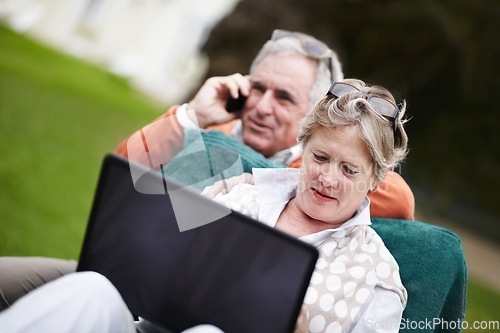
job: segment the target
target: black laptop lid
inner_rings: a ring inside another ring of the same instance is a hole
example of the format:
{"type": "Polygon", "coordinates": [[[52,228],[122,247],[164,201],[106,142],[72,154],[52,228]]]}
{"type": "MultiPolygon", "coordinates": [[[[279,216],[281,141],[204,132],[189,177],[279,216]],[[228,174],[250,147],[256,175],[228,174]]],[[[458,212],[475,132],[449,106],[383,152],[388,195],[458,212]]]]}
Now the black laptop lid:
{"type": "Polygon", "coordinates": [[[133,314],[149,320],[177,332],[199,324],[212,324],[227,332],[247,333],[266,332],[292,332],[319,253],[314,247],[222,206],[161,177],[159,173],[147,172],[140,178],[141,186],[162,183],[169,189],[163,194],[145,194],[135,190],[127,160],[108,154],[104,162],[78,266],[78,271],[92,270],[103,274],[115,285],[133,314]],[[222,216],[211,223],[181,232],[174,213],[179,214],[179,209],[195,215],[205,212],[209,215],[222,216]],[[177,192],[175,200],[177,207],[173,208],[168,191],[173,189],[177,192]]]}

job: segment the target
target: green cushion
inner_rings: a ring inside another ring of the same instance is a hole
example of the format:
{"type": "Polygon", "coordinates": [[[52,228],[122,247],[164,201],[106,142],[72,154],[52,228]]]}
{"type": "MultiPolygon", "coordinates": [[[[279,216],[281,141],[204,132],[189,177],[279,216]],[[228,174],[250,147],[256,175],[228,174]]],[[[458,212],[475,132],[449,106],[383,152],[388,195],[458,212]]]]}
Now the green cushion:
{"type": "Polygon", "coordinates": [[[222,178],[228,178],[242,174],[244,172],[251,173],[253,167],[260,168],[272,168],[287,167],[283,164],[272,161],[266,158],[261,154],[221,132],[217,131],[202,132],[195,130],[184,130],[184,148],[167,165],[165,169],[165,173],[169,178],[174,179],[196,190],[200,191],[207,186],[211,185],[216,181],[222,178]]]}
{"type": "Polygon", "coordinates": [[[450,329],[465,317],[467,285],[467,269],[461,241],[458,236],[449,230],[436,226],[416,221],[412,221],[378,218],[372,218],[372,227],[380,236],[400,266],[401,279],[408,292],[408,303],[403,315],[402,324],[409,327],[402,326],[401,332],[460,332],[460,328],[450,329]],[[449,322],[448,327],[439,325],[433,326],[432,322],[439,319],[449,322]],[[415,325],[421,325],[421,329],[415,329],[415,325]]]}

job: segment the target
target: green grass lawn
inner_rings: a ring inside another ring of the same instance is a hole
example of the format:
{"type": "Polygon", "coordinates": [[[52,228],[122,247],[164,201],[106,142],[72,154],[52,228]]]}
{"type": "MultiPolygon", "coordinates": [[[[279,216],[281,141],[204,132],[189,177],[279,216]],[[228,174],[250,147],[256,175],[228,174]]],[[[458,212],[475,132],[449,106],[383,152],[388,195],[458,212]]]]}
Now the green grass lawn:
{"type": "MultiPolygon", "coordinates": [[[[0,224],[0,256],[45,256],[77,259],[90,210],[102,159],[106,153],[112,152],[124,138],[159,115],[163,108],[151,103],[129,87],[125,81],[71,57],[63,55],[41,46],[0,26],[0,224]]],[[[500,320],[500,294],[483,285],[471,278],[469,283],[468,312],[466,319],[471,323],[476,320],[500,320]]]]}
{"type": "Polygon", "coordinates": [[[105,154],[114,150],[121,140],[159,115],[163,110],[132,90],[125,81],[71,57],[60,54],[0,27],[0,213],[0,227],[2,238],[0,245],[0,255],[34,255],[77,258],[97,181],[101,162],[105,154]]]}
{"type": "Polygon", "coordinates": [[[469,277],[467,304],[467,312],[464,320],[468,322],[469,328],[462,331],[464,332],[500,332],[498,328],[500,324],[500,294],[489,287],[481,283],[475,279],[469,277]],[[475,330],[471,328],[475,321],[482,322],[496,321],[497,329],[485,330],[475,330]]]}

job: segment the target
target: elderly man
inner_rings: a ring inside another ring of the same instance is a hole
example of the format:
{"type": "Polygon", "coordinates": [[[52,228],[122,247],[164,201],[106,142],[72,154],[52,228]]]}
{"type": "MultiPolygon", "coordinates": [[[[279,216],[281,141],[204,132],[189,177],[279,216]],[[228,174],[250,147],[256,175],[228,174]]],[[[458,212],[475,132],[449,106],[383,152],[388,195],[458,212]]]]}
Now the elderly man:
{"type": "MultiPolygon", "coordinates": [[[[192,101],[181,106],[175,106],[155,121],[137,132],[119,146],[116,153],[157,168],[163,167],[185,148],[185,130],[192,129],[216,130],[225,133],[230,138],[256,152],[265,160],[296,168],[300,167],[302,147],[296,141],[300,121],[320,97],[326,93],[332,81],[341,80],[343,76],[340,64],[335,53],[323,43],[310,36],[300,33],[276,30],[271,38],[263,47],[252,64],[249,77],[238,74],[207,79],[192,101]],[[225,107],[230,97],[235,98],[242,94],[246,100],[240,112],[228,112],[225,107]]],[[[4,309],[21,296],[33,289],[60,276],[75,271],[76,262],[47,258],[0,258],[0,310],[4,309]]],[[[391,171],[377,190],[369,194],[371,216],[408,219],[414,219],[414,198],[411,190],[401,176],[391,171]]]]}

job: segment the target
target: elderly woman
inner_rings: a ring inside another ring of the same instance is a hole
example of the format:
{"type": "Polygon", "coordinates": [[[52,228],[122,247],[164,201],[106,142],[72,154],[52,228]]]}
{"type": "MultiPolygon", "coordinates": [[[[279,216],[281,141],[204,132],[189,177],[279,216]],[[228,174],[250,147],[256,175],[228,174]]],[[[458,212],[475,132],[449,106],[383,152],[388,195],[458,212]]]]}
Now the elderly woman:
{"type": "MultiPolygon", "coordinates": [[[[396,105],[393,97],[385,88],[370,86],[359,80],[347,80],[332,84],[327,95],[315,104],[313,109],[301,123],[298,141],[303,143],[302,169],[253,169],[253,176],[246,174],[229,180],[230,192],[216,194],[215,200],[248,213],[262,222],[288,233],[316,246],[321,254],[304,301],[305,305],[297,326],[297,332],[362,332],[375,331],[381,327],[397,331],[407,299],[407,293],[400,280],[398,266],[381,239],[370,226],[369,200],[366,195],[377,188],[389,170],[395,167],[407,154],[407,136],[403,127],[404,104],[400,109],[396,105]]],[[[205,190],[204,194],[212,197],[224,187],[220,182],[205,190]]]]}

